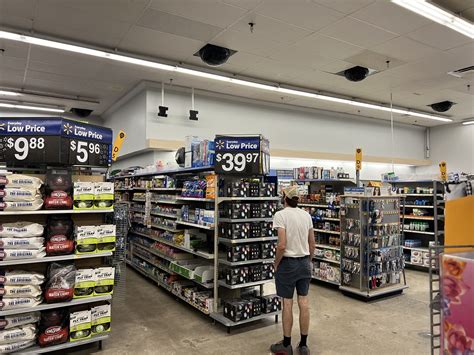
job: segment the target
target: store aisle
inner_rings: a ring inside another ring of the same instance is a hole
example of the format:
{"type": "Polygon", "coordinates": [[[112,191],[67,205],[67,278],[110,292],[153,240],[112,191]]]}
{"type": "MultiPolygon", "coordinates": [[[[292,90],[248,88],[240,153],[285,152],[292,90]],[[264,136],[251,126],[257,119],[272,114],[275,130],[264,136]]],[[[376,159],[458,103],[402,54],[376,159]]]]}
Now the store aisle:
{"type": "MultiPolygon", "coordinates": [[[[246,355],[269,354],[269,345],[281,337],[281,324],[275,324],[271,320],[234,330],[228,336],[225,328],[217,324],[213,325],[210,318],[200,314],[185,304],[176,301],[173,297],[131,269],[127,268],[127,287],[126,304],[114,305],[111,337],[104,345],[103,354],[207,354],[246,355]]],[[[311,296],[312,321],[309,342],[313,354],[427,354],[429,350],[429,338],[422,335],[428,333],[429,325],[428,298],[428,274],[407,270],[407,277],[410,288],[401,296],[383,300],[369,304],[346,297],[339,292],[313,283],[310,290],[311,296]]],[[[293,338],[297,343],[299,336],[294,328],[293,338]]]]}

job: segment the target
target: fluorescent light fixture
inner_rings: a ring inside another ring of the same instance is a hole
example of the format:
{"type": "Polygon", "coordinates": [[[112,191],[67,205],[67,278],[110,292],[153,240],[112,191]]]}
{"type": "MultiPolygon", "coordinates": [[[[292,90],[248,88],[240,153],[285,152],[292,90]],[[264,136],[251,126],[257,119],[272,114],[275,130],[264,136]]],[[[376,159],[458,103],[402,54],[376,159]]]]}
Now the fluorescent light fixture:
{"type": "Polygon", "coordinates": [[[392,2],[409,10],[440,24],[450,28],[474,40],[474,25],[467,21],[462,19],[447,11],[443,10],[443,9],[424,0],[392,0],[392,2]]]}
{"type": "Polygon", "coordinates": [[[0,95],[11,96],[20,96],[21,94],[16,92],[10,91],[0,90],[0,95]]]}
{"type": "Polygon", "coordinates": [[[63,109],[53,108],[34,106],[26,105],[14,104],[4,103],[0,103],[0,107],[17,109],[28,110],[41,111],[50,112],[63,113],[66,111],[63,109]]]}
{"type": "Polygon", "coordinates": [[[461,125],[474,125],[474,121],[465,121],[461,123],[463,124],[461,125]]]}
{"type": "MultiPolygon", "coordinates": [[[[223,75],[210,73],[203,71],[185,68],[137,58],[113,53],[109,53],[104,51],[66,43],[13,33],[5,31],[0,31],[0,38],[32,44],[96,57],[137,65],[159,70],[174,71],[178,73],[198,77],[219,81],[242,86],[250,87],[273,92],[328,101],[382,111],[390,112],[390,108],[386,106],[355,101],[353,100],[299,90],[279,87],[277,85],[263,84],[247,80],[234,78],[223,75]]],[[[393,111],[395,113],[445,122],[453,122],[449,118],[403,109],[394,108],[393,111]]]]}

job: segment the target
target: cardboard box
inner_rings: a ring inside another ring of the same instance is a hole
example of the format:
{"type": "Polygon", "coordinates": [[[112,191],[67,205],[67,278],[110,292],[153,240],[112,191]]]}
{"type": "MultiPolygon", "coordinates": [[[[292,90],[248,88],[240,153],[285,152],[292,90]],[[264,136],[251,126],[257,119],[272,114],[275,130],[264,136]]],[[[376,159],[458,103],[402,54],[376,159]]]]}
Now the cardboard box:
{"type": "Polygon", "coordinates": [[[91,310],[84,310],[86,311],[72,312],[70,315],[70,328],[69,333],[71,342],[87,339],[91,337],[91,310]]]}
{"type": "Polygon", "coordinates": [[[110,332],[111,328],[111,307],[110,303],[105,305],[98,306],[91,308],[91,327],[92,335],[96,335],[105,333],[110,332]]]}

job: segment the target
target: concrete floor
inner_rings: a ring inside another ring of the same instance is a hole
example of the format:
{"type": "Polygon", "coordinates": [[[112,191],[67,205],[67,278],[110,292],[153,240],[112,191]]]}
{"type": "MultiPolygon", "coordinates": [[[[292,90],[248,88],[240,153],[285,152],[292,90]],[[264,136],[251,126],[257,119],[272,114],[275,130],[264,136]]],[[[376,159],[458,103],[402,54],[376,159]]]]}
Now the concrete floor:
{"type": "MultiPolygon", "coordinates": [[[[215,354],[238,355],[269,354],[269,344],[281,339],[281,323],[275,324],[273,318],[255,323],[249,326],[235,329],[228,335],[225,327],[212,324],[210,318],[177,300],[170,294],[156,286],[150,281],[130,268],[127,268],[127,286],[126,299],[122,302],[119,298],[114,302],[111,338],[105,342],[101,355],[111,354],[215,354]]],[[[311,306],[311,323],[308,343],[313,354],[385,354],[429,354],[429,346],[428,273],[407,270],[407,281],[409,288],[400,296],[369,303],[364,302],[345,296],[335,289],[313,283],[310,288],[311,306]]],[[[297,325],[293,332],[294,346],[299,340],[299,331],[297,325]]],[[[86,353],[97,352],[96,348],[91,348],[86,353]]],[[[295,325],[299,324],[295,317],[295,325]]]]}

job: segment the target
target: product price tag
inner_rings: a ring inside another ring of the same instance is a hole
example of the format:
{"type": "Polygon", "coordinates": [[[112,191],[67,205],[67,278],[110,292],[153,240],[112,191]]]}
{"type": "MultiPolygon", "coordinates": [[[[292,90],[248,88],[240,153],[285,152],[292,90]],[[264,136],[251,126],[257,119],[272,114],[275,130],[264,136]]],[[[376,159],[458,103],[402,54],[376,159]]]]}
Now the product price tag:
{"type": "Polygon", "coordinates": [[[357,148],[356,151],[356,158],[355,156],[356,164],[356,170],[359,171],[362,169],[362,150],[361,148],[357,148]]]}
{"type": "Polygon", "coordinates": [[[232,175],[248,175],[267,174],[269,171],[270,160],[269,151],[269,142],[261,136],[216,136],[215,141],[216,160],[215,167],[216,174],[232,175]]]}
{"type": "Polygon", "coordinates": [[[441,179],[443,181],[447,181],[447,165],[445,161],[443,161],[439,164],[441,179]]]}

